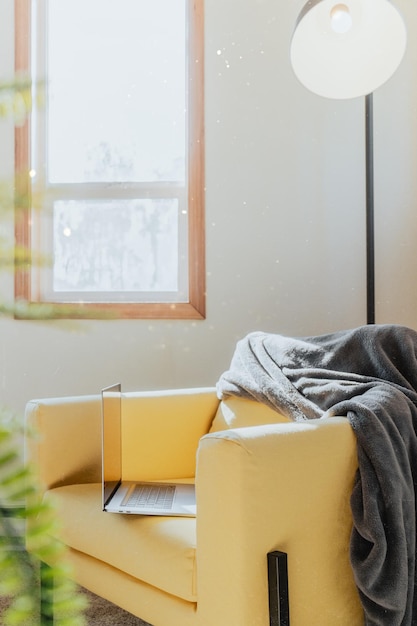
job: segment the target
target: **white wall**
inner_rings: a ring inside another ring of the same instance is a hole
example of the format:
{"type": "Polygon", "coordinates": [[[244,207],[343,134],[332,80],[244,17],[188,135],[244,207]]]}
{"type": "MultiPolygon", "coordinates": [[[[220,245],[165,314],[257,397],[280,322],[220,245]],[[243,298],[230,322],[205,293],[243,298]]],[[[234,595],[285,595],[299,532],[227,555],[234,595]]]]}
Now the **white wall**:
{"type": "MultiPolygon", "coordinates": [[[[193,322],[152,320],[94,321],[71,323],[29,322],[0,319],[0,403],[20,412],[29,398],[97,392],[104,385],[120,380],[126,390],[177,387],[214,384],[222,371],[228,367],[236,341],[250,331],[259,330],[296,335],[320,334],[365,323],[364,134],[364,99],[341,102],[323,99],[307,92],[296,80],[289,65],[289,46],[293,25],[304,1],[250,0],[206,0],[206,149],[207,319],[193,322]]],[[[397,74],[374,95],[376,147],[377,322],[395,322],[417,327],[416,263],[417,218],[414,214],[417,180],[417,91],[415,78],[417,65],[417,6],[407,0],[396,1],[407,21],[409,40],[407,54],[397,74]]],[[[0,0],[0,75],[10,78],[13,62],[12,20],[13,0],[0,0]]],[[[0,178],[8,176],[13,166],[13,133],[10,124],[0,123],[0,178]]],[[[12,299],[11,276],[0,273],[2,298],[12,299]]],[[[11,225],[4,219],[0,228],[11,237],[11,225]]]]}

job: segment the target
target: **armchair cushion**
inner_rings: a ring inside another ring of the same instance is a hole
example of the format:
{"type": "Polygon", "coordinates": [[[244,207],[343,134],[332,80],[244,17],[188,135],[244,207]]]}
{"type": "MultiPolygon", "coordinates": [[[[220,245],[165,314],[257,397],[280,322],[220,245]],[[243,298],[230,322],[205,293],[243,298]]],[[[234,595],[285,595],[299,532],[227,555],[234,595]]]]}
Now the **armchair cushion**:
{"type": "Polygon", "coordinates": [[[62,542],[71,548],[92,557],[170,594],[192,602],[196,601],[196,574],[195,570],[196,538],[196,518],[125,515],[103,513],[101,509],[101,483],[64,486],[49,490],[44,497],[52,502],[60,521],[60,527],[55,533],[62,542]]]}

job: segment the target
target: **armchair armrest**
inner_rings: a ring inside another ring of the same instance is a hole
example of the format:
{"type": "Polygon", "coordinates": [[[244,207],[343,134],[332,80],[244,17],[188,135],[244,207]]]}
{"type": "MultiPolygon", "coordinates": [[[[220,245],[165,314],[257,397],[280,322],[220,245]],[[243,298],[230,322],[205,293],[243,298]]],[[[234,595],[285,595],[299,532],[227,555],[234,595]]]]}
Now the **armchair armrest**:
{"type": "MultiPolygon", "coordinates": [[[[200,437],[208,432],[219,402],[214,387],[163,391],[123,393],[122,402],[123,479],[133,479],[186,478],[195,476],[196,451],[200,437]]],[[[26,456],[35,466],[39,474],[39,479],[46,489],[70,484],[101,482],[101,402],[100,395],[44,399],[30,401],[26,407],[26,456]]]]}
{"type": "Polygon", "coordinates": [[[238,623],[242,626],[263,625],[268,623],[268,597],[266,555],[274,549],[288,553],[290,610],[291,620],[300,625],[336,623],[340,626],[356,626],[363,623],[363,616],[349,561],[349,539],[352,526],[352,519],[349,502],[357,467],[356,440],[347,418],[334,417],[306,422],[258,426],[213,433],[202,438],[198,454],[196,482],[197,500],[198,591],[203,613],[209,611],[211,623],[238,623]],[[204,604],[214,597],[219,600],[209,607],[204,604]]]}

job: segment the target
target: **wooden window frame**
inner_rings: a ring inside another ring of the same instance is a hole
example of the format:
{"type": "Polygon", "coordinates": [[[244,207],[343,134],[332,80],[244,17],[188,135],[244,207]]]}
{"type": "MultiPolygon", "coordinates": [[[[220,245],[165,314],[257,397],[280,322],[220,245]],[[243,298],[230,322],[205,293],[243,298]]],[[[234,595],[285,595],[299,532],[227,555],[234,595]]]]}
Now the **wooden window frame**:
{"type": "MultiPolygon", "coordinates": [[[[25,319],[34,316],[43,317],[43,309],[46,317],[102,319],[107,317],[119,319],[204,319],[206,304],[205,281],[205,213],[204,108],[204,0],[186,0],[188,9],[188,84],[189,88],[188,103],[189,107],[188,148],[188,302],[83,302],[71,303],[38,301],[33,298],[31,281],[32,265],[35,261],[31,243],[31,222],[32,218],[30,172],[30,119],[15,130],[15,170],[16,174],[15,235],[16,249],[27,251],[23,264],[21,255],[15,265],[15,300],[18,305],[16,317],[25,319]]],[[[30,70],[31,0],[15,0],[15,75],[29,76],[30,70]]]]}

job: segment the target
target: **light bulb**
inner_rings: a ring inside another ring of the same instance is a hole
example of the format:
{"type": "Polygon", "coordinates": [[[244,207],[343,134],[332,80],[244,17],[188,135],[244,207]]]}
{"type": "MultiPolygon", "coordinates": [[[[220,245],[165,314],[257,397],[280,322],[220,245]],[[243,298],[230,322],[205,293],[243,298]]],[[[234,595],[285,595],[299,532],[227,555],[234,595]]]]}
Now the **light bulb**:
{"type": "Polygon", "coordinates": [[[331,27],[334,32],[338,34],[343,34],[347,32],[351,29],[353,23],[351,14],[347,5],[343,4],[336,4],[331,8],[330,15],[331,27]]]}

